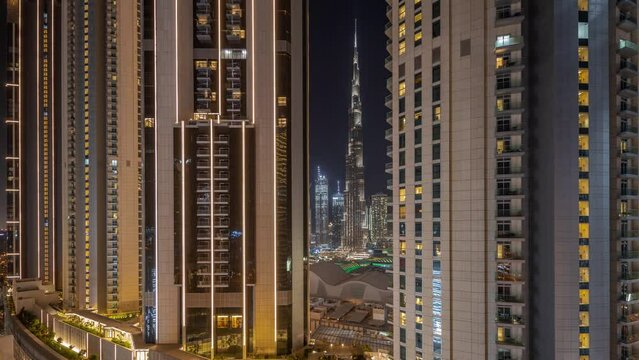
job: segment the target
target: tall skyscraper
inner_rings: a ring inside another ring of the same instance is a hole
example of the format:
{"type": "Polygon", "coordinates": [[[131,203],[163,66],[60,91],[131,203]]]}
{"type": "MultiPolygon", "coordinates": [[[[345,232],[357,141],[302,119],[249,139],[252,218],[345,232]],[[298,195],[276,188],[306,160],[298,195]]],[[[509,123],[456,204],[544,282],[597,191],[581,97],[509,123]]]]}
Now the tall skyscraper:
{"type": "Polygon", "coordinates": [[[388,239],[388,231],[387,233],[388,225],[387,223],[388,219],[388,196],[383,193],[371,195],[369,215],[369,225],[370,241],[373,245],[378,247],[384,244],[388,239]]]}
{"type": "Polygon", "coordinates": [[[337,185],[337,191],[333,195],[331,199],[331,207],[330,211],[331,221],[330,238],[331,244],[333,248],[337,248],[341,246],[343,235],[344,213],[344,196],[341,190],[340,183],[338,180],[337,185]]]}
{"type": "Polygon", "coordinates": [[[158,0],[145,9],[145,97],[155,100],[145,108],[147,142],[146,151],[152,159],[153,173],[146,172],[147,185],[147,212],[146,270],[144,305],[145,336],[147,341],[162,344],[180,344],[183,350],[206,357],[286,354],[304,345],[308,331],[307,268],[310,202],[308,165],[307,60],[306,1],[278,0],[198,0],[194,1],[158,0]]]}
{"type": "Polygon", "coordinates": [[[61,199],[58,189],[62,187],[60,168],[62,146],[59,139],[61,117],[60,92],[60,6],[54,1],[41,0],[29,2],[19,1],[0,1],[0,55],[1,82],[0,99],[0,156],[2,160],[0,167],[0,188],[1,192],[0,229],[7,229],[8,255],[7,274],[9,278],[40,277],[43,282],[61,288],[61,274],[60,270],[61,254],[60,240],[62,219],[59,215],[61,199]]]}
{"type": "Polygon", "coordinates": [[[387,131],[393,162],[386,168],[392,173],[394,261],[394,359],[630,359],[639,355],[637,288],[637,176],[637,42],[635,1],[559,0],[518,1],[394,0],[388,2],[389,57],[385,65],[393,73],[389,83],[392,130],[387,131]]]}
{"type": "Polygon", "coordinates": [[[328,181],[326,176],[323,174],[318,166],[314,189],[315,196],[314,198],[315,202],[314,206],[315,230],[316,241],[320,245],[328,244],[329,240],[328,236],[329,228],[328,230],[329,220],[329,200],[328,181]]]}
{"type": "Polygon", "coordinates": [[[351,93],[351,102],[349,111],[348,138],[348,146],[346,158],[346,173],[344,197],[344,233],[342,245],[343,249],[360,250],[364,248],[365,235],[363,230],[366,220],[366,204],[364,174],[362,107],[360,92],[360,79],[357,40],[357,24],[355,21],[354,49],[353,58],[353,73],[351,93]]]}
{"type": "Polygon", "coordinates": [[[101,313],[139,311],[141,296],[141,250],[143,218],[142,203],[142,104],[141,17],[141,1],[105,2],[85,0],[64,2],[60,14],[64,28],[61,35],[61,47],[65,66],[59,80],[63,85],[61,135],[63,165],[62,177],[62,212],[67,220],[63,224],[63,250],[61,267],[66,277],[62,278],[64,304],[69,307],[97,309],[101,313]]]}

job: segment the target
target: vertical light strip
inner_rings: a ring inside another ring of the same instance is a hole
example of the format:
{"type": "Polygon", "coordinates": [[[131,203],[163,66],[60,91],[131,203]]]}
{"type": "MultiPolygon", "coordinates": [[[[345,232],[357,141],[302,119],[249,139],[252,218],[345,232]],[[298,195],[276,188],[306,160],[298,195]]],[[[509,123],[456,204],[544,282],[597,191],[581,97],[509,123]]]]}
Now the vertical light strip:
{"type": "Polygon", "coordinates": [[[179,100],[178,98],[179,90],[178,63],[179,65],[178,56],[178,42],[179,38],[178,19],[178,1],[180,0],[175,0],[175,107],[176,105],[175,114],[176,115],[175,122],[177,124],[179,120],[179,100]]]}
{"type": "Polygon", "coordinates": [[[52,1],[51,8],[51,17],[49,20],[49,32],[51,35],[51,48],[50,55],[51,71],[49,72],[51,79],[51,102],[50,100],[51,111],[49,115],[51,126],[51,145],[52,159],[51,163],[53,168],[51,177],[52,189],[48,192],[52,194],[51,199],[52,206],[51,209],[51,223],[50,239],[52,239],[48,242],[53,244],[52,249],[52,283],[55,290],[56,284],[56,245],[55,222],[55,199],[56,195],[55,180],[55,140],[56,136],[55,131],[55,123],[56,119],[55,112],[55,88],[56,84],[54,76],[56,71],[55,66],[56,47],[55,46],[55,28],[56,24],[55,19],[55,1],[52,1]]]}
{"type": "Polygon", "coordinates": [[[246,130],[246,123],[242,121],[242,332],[243,354],[243,358],[246,359],[247,353],[247,310],[246,291],[247,287],[246,280],[246,235],[246,138],[245,134],[246,130]]]}
{"type": "MultiPolygon", "coordinates": [[[[222,70],[221,41],[221,34],[222,30],[221,23],[221,11],[221,0],[217,0],[218,7],[217,16],[217,40],[218,56],[217,73],[218,93],[216,97],[218,104],[218,111],[217,122],[219,125],[222,112],[222,89],[221,78],[222,70]]],[[[214,349],[214,344],[212,346],[214,349]]]]}
{"type": "Polygon", "coordinates": [[[22,100],[22,76],[23,70],[22,55],[23,51],[22,46],[22,1],[18,1],[19,6],[18,27],[18,41],[19,45],[18,64],[18,94],[19,102],[18,110],[19,114],[18,131],[18,160],[17,164],[18,170],[18,180],[19,195],[17,203],[18,203],[18,216],[19,220],[18,227],[19,249],[19,265],[18,276],[21,280],[23,273],[22,260],[23,256],[22,225],[22,192],[21,194],[22,186],[22,119],[23,121],[22,112],[23,105],[22,100]]]}
{"type": "MultiPolygon", "coordinates": [[[[210,214],[210,222],[211,226],[210,235],[210,262],[211,266],[210,270],[211,274],[210,276],[211,296],[211,358],[215,358],[215,279],[215,240],[214,215],[215,198],[214,187],[214,129],[213,120],[209,121],[210,133],[209,138],[210,158],[209,162],[210,180],[209,198],[210,214]]],[[[218,124],[220,116],[218,112],[217,119],[218,124]]],[[[218,64],[218,70],[219,68],[219,62],[218,64]]]]}
{"type": "Polygon", "coordinates": [[[41,88],[40,79],[40,45],[41,41],[40,37],[41,27],[40,22],[41,18],[40,7],[40,0],[36,0],[36,46],[37,50],[36,55],[36,77],[37,81],[36,96],[36,152],[37,172],[37,176],[36,180],[37,184],[36,188],[37,202],[36,206],[37,208],[37,262],[38,260],[37,270],[38,278],[41,279],[41,217],[40,180],[40,157],[41,153],[40,148],[40,114],[41,116],[40,105],[41,88]]]}
{"type": "Polygon", "coordinates": [[[278,327],[277,316],[277,267],[278,263],[277,252],[277,172],[277,115],[276,108],[277,98],[276,75],[276,0],[272,0],[272,18],[273,26],[272,30],[273,34],[273,67],[272,71],[273,79],[273,162],[273,193],[274,227],[273,240],[274,288],[274,330],[275,352],[277,354],[277,331],[278,327]]]}
{"type": "Polygon", "coordinates": [[[254,20],[256,15],[255,11],[255,7],[254,0],[251,0],[251,51],[250,55],[251,63],[251,104],[252,102],[251,109],[252,114],[251,117],[251,123],[255,125],[255,47],[254,43],[255,33],[255,29],[254,20]]]}
{"type": "Polygon", "coordinates": [[[158,105],[158,99],[157,66],[157,0],[154,0],[154,15],[153,19],[154,23],[153,47],[154,67],[154,135],[154,199],[155,215],[154,234],[154,267],[155,279],[154,288],[155,302],[154,306],[155,310],[155,340],[156,344],[159,343],[158,310],[159,295],[159,276],[158,249],[159,245],[158,238],[159,217],[158,212],[158,167],[159,163],[158,158],[158,113],[157,109],[158,105]]]}
{"type": "Polygon", "coordinates": [[[185,135],[185,122],[181,122],[181,163],[182,167],[181,182],[181,196],[182,228],[181,241],[182,245],[181,262],[182,267],[181,271],[182,283],[182,349],[186,350],[186,303],[185,305],[186,297],[186,262],[185,257],[186,237],[185,233],[186,229],[186,215],[185,217],[186,205],[185,196],[186,192],[185,187],[186,180],[185,135]]]}

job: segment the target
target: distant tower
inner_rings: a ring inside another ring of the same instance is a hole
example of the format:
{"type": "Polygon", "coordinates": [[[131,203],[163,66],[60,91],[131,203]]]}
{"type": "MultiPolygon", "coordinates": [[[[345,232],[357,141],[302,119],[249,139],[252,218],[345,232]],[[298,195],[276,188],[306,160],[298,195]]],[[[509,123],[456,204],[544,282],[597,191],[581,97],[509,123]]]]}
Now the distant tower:
{"type": "Polygon", "coordinates": [[[329,240],[328,236],[329,212],[329,204],[328,181],[325,175],[321,173],[319,166],[318,169],[315,185],[315,230],[316,240],[318,244],[328,244],[329,240]]]}
{"type": "Polygon", "coordinates": [[[332,227],[329,236],[333,247],[338,247],[341,245],[343,233],[344,215],[344,195],[341,191],[339,180],[337,183],[337,190],[335,194],[333,194],[331,201],[331,219],[332,227]]]}
{"type": "Polygon", "coordinates": [[[388,198],[386,194],[380,193],[371,196],[371,200],[369,214],[369,222],[370,242],[378,247],[386,241],[388,236],[387,230],[388,210],[388,198]]]}
{"type": "Polygon", "coordinates": [[[348,149],[346,159],[346,177],[344,197],[345,198],[344,221],[344,236],[342,242],[342,247],[347,249],[356,250],[360,250],[364,248],[364,242],[365,236],[363,228],[366,218],[366,202],[364,176],[363,143],[362,111],[360,93],[360,79],[357,40],[357,22],[355,21],[354,53],[353,58],[353,72],[351,96],[351,104],[349,112],[349,124],[348,149]]]}

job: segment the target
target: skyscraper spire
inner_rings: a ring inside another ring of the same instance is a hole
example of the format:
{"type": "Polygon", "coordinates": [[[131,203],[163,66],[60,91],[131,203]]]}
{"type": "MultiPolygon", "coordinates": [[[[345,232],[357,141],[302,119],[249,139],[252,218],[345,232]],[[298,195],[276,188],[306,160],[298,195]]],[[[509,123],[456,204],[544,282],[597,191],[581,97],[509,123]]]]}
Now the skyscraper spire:
{"type": "Polygon", "coordinates": [[[366,217],[366,203],[364,173],[363,146],[362,111],[360,92],[360,72],[358,60],[357,35],[357,21],[355,21],[352,83],[351,93],[351,105],[349,111],[349,122],[348,147],[346,159],[346,174],[344,196],[344,231],[342,241],[342,247],[351,250],[361,250],[365,248],[364,240],[365,236],[362,226],[366,217]]]}

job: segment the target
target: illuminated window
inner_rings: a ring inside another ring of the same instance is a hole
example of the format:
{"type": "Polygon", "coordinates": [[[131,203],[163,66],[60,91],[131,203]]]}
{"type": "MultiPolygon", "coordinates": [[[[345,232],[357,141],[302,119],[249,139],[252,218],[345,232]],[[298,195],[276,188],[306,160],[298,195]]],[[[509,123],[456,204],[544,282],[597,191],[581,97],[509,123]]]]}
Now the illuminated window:
{"type": "Polygon", "coordinates": [[[400,326],[405,326],[406,324],[406,319],[407,321],[406,314],[406,313],[402,311],[401,313],[400,311],[400,326]]]}
{"type": "Polygon", "coordinates": [[[405,36],[406,32],[406,23],[403,22],[399,25],[398,30],[399,28],[399,32],[398,36],[401,38],[405,36]]]}
{"type": "Polygon", "coordinates": [[[589,70],[587,69],[579,69],[578,71],[578,75],[579,83],[582,84],[588,84],[589,82],[589,70]]]}
{"type": "Polygon", "coordinates": [[[589,238],[589,224],[587,223],[579,223],[579,237],[585,239],[589,238]]]}
{"type": "Polygon", "coordinates": [[[399,84],[399,96],[405,96],[406,90],[406,85],[405,81],[401,81],[399,84]]]}
{"type": "Polygon", "coordinates": [[[589,136],[587,135],[580,135],[578,136],[579,150],[588,150],[589,148],[589,136]]]}
{"type": "Polygon", "coordinates": [[[406,200],[406,189],[404,188],[400,188],[399,191],[399,201],[401,202],[405,202],[406,200]]]}
{"type": "Polygon", "coordinates": [[[589,334],[587,333],[580,333],[579,336],[580,349],[585,349],[589,348],[589,334]]]}
{"type": "Polygon", "coordinates": [[[497,341],[502,342],[506,340],[506,332],[504,327],[497,327],[497,341]]]}
{"type": "Polygon", "coordinates": [[[589,216],[589,202],[587,201],[579,201],[579,215],[582,216],[589,216]]]}
{"type": "Polygon", "coordinates": [[[422,31],[417,31],[419,32],[416,32],[414,37],[415,43],[416,46],[420,45],[423,35],[422,31]]]}
{"type": "Polygon", "coordinates": [[[416,315],[416,320],[415,320],[417,324],[423,324],[423,320],[422,316],[418,315],[416,315]]]}
{"type": "Polygon", "coordinates": [[[406,13],[406,5],[404,4],[400,6],[398,12],[399,20],[401,20],[405,19],[406,13]]]}
{"type": "Polygon", "coordinates": [[[581,312],[579,313],[580,325],[578,326],[585,327],[589,326],[589,313],[587,312],[581,312]]]}
{"type": "Polygon", "coordinates": [[[581,11],[588,11],[588,1],[590,0],[578,0],[578,10],[581,11]]]}
{"type": "Polygon", "coordinates": [[[589,56],[588,47],[584,46],[578,48],[578,58],[580,62],[588,62],[589,60],[589,56]]]}
{"type": "Polygon", "coordinates": [[[230,321],[229,316],[217,316],[216,322],[217,328],[229,328],[230,326],[230,321]]]}
{"type": "Polygon", "coordinates": [[[579,194],[582,195],[589,194],[589,183],[588,179],[579,179],[578,188],[579,186],[579,194]]]}
{"type": "Polygon", "coordinates": [[[278,106],[286,106],[287,104],[287,97],[285,96],[280,96],[277,98],[277,102],[278,106]]]}
{"type": "Polygon", "coordinates": [[[582,128],[588,128],[589,126],[589,114],[587,113],[579,113],[579,127],[582,128]]]}
{"type": "Polygon", "coordinates": [[[585,157],[579,157],[578,164],[579,162],[579,171],[582,172],[588,172],[589,170],[589,158],[585,157]]]}
{"type": "Polygon", "coordinates": [[[400,241],[399,247],[400,249],[400,255],[406,255],[406,242],[404,241],[400,241]]]}
{"type": "Polygon", "coordinates": [[[441,106],[439,105],[437,105],[433,107],[433,122],[440,121],[441,117],[441,106]]]}
{"type": "Polygon", "coordinates": [[[579,292],[579,297],[580,305],[588,305],[589,303],[589,290],[587,289],[580,289],[579,292]]]}
{"type": "Polygon", "coordinates": [[[241,328],[242,326],[242,316],[238,315],[235,315],[231,317],[231,327],[234,328],[241,328]]]}
{"type": "Polygon", "coordinates": [[[579,105],[582,106],[588,106],[589,104],[589,95],[588,91],[579,91],[578,96],[579,105]]]}
{"type": "Polygon", "coordinates": [[[423,17],[422,12],[420,11],[416,13],[414,19],[415,23],[415,27],[419,26],[418,24],[422,21],[423,17]]]}
{"type": "Polygon", "coordinates": [[[404,131],[405,129],[406,122],[406,118],[407,117],[403,116],[399,118],[399,131],[404,131]]]}
{"type": "Polygon", "coordinates": [[[399,208],[399,218],[401,219],[405,219],[406,217],[406,206],[404,205],[400,205],[399,208]]]}
{"type": "Polygon", "coordinates": [[[399,44],[399,55],[403,55],[406,51],[406,42],[405,40],[401,40],[399,44]]]}
{"type": "Polygon", "coordinates": [[[579,248],[579,260],[589,260],[589,246],[585,245],[580,245],[579,248]]]}
{"type": "Polygon", "coordinates": [[[419,186],[415,186],[415,193],[416,197],[419,196],[421,197],[423,189],[421,185],[417,185],[419,186]]]}
{"type": "Polygon", "coordinates": [[[277,123],[278,127],[283,128],[287,126],[287,118],[283,117],[281,117],[277,119],[277,123]]]}
{"type": "Polygon", "coordinates": [[[580,282],[585,283],[589,282],[589,268],[583,268],[583,267],[579,269],[580,282]]]}

